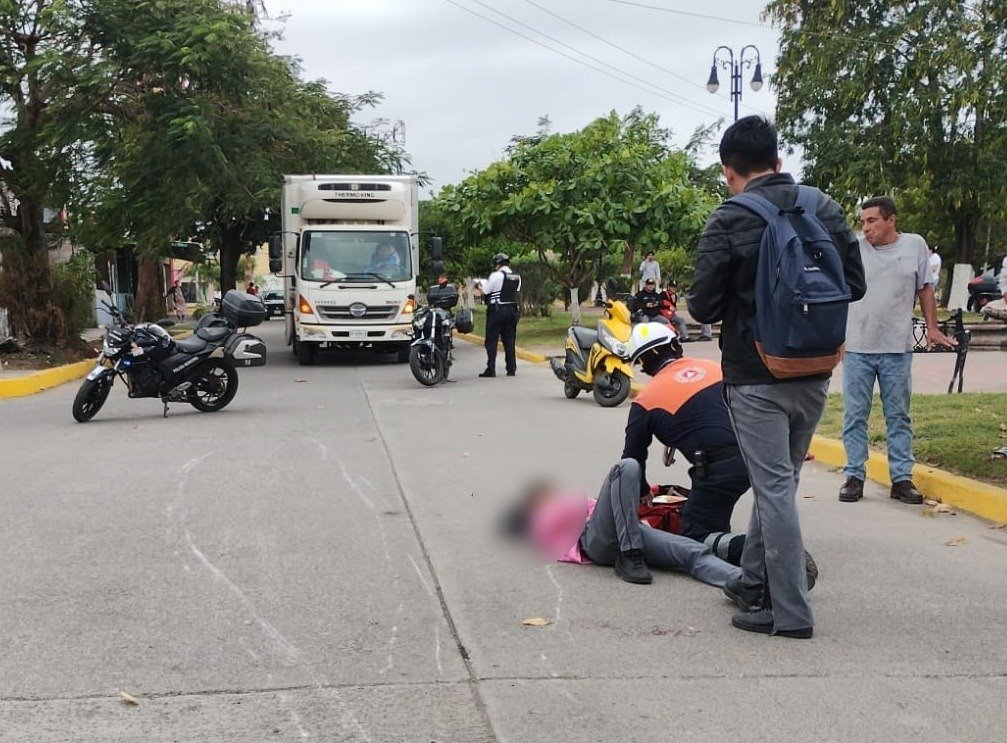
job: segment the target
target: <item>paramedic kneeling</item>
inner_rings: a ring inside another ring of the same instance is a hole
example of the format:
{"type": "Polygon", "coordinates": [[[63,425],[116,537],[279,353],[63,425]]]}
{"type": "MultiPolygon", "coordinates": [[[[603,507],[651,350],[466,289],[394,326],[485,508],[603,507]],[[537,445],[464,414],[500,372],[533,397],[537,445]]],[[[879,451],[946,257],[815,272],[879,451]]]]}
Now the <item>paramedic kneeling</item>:
{"type": "Polygon", "coordinates": [[[664,445],[680,452],[690,462],[691,494],[683,508],[682,535],[708,544],[714,554],[735,565],[740,564],[745,535],[731,533],[730,521],[735,504],[750,486],[747,470],[739,449],[723,397],[722,375],[718,362],[684,357],[676,333],[667,326],[650,323],[635,326],[632,345],[637,349],[633,361],[639,360],[645,373],[654,378],[633,401],[627,424],[623,457],[635,459],[641,466],[641,491],[649,493],[645,468],[649,445],[655,437],[664,445]]]}

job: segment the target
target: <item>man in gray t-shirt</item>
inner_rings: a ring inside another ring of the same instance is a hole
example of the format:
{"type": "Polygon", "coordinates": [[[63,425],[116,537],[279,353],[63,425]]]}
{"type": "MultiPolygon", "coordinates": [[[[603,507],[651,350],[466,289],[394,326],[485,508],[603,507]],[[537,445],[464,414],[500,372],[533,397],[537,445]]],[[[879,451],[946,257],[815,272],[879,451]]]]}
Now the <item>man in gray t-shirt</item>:
{"type": "Polygon", "coordinates": [[[920,235],[896,231],[897,214],[894,201],[886,196],[867,200],[862,206],[860,219],[864,234],[860,239],[860,251],[867,282],[866,294],[862,300],[850,305],[843,368],[844,400],[844,423],[843,438],[847,461],[845,472],[847,478],[839,493],[840,502],[855,502],[862,499],[868,453],[868,420],[872,406],[874,384],[877,379],[885,417],[892,497],[906,503],[922,503],[923,498],[911,480],[913,464],[911,419],[909,413],[913,340],[912,325],[913,309],[918,296],[926,323],[928,346],[957,344],[938,330],[934,286],[927,244],[920,235]]]}

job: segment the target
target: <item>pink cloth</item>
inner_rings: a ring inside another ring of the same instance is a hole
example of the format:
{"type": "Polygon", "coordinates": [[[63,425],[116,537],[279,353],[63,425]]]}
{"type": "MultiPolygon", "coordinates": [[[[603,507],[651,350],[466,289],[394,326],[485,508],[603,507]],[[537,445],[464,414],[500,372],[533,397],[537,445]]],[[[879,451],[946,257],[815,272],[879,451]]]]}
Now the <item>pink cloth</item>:
{"type": "Polygon", "coordinates": [[[530,527],[530,535],[534,543],[551,559],[558,561],[583,564],[590,563],[589,559],[581,553],[579,541],[587,522],[596,507],[596,499],[580,497],[557,497],[543,504],[532,515],[530,527]]]}

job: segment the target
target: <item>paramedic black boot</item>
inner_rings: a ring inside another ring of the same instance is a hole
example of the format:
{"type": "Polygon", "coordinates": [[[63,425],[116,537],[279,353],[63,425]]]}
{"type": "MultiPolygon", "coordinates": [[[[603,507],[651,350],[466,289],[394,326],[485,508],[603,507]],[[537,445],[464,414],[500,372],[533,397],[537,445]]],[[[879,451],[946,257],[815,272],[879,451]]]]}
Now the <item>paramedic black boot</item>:
{"type": "Polygon", "coordinates": [[[648,584],[652,583],[652,577],[643,559],[643,551],[639,549],[631,549],[620,553],[615,564],[615,573],[625,581],[638,584],[648,584]]]}

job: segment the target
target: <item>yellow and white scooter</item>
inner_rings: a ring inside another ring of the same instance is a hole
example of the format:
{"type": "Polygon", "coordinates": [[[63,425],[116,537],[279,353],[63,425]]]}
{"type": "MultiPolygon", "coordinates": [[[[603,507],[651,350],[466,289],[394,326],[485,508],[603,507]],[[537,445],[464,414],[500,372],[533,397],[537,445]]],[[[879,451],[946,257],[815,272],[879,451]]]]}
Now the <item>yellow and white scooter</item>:
{"type": "Polygon", "coordinates": [[[582,391],[593,391],[595,401],[602,407],[617,407],[629,396],[633,376],[631,358],[638,340],[633,334],[633,314],[627,302],[632,303],[632,296],[606,302],[604,316],[599,322],[596,330],[575,326],[569,328],[565,343],[566,357],[553,357],[550,361],[554,373],[564,384],[564,392],[567,398],[574,399],[582,391]]]}

